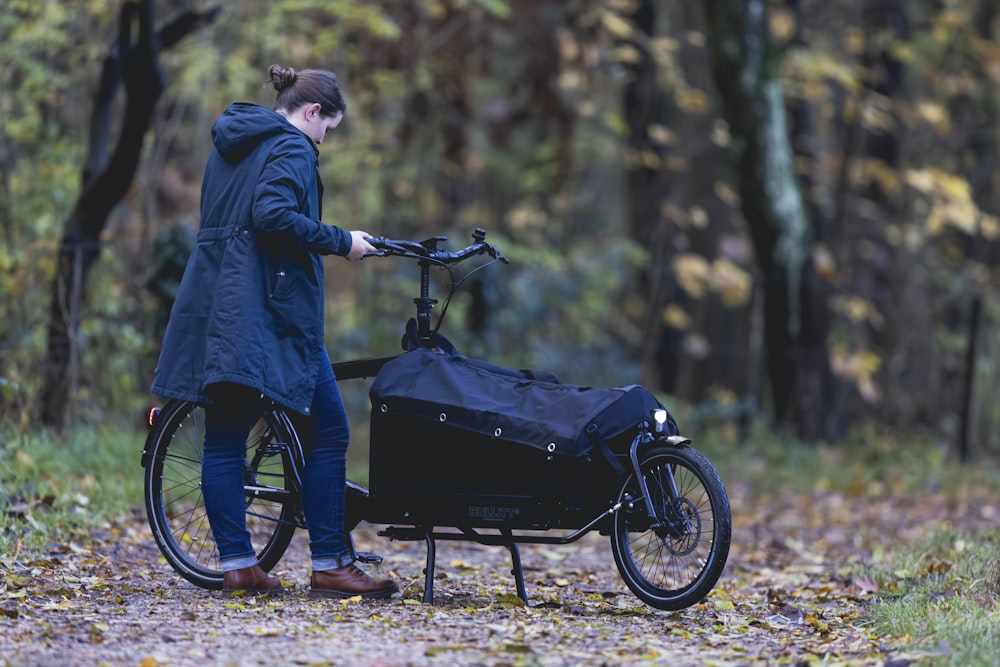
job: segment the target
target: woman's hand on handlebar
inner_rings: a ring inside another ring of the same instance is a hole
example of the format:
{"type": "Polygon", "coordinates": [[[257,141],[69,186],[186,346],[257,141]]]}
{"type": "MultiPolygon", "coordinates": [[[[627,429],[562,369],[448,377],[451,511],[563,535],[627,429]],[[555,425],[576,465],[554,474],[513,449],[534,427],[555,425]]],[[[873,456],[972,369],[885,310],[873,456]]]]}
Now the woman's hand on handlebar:
{"type": "Polygon", "coordinates": [[[350,261],[356,261],[361,259],[366,255],[376,253],[377,249],[369,241],[371,235],[363,231],[351,231],[352,243],[349,253],[344,257],[350,261]]]}

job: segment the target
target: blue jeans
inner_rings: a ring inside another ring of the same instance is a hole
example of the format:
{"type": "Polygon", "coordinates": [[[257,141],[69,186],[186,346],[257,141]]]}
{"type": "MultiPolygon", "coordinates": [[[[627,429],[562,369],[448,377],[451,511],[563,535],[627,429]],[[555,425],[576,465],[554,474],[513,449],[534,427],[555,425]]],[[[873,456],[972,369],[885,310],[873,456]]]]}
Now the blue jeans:
{"type": "MultiPolygon", "coordinates": [[[[346,454],[350,434],[347,416],[328,355],[324,353],[309,416],[288,412],[303,445],[305,460],[302,476],[302,504],[309,532],[313,571],[329,570],[347,565],[354,561],[353,545],[344,528],[346,469],[346,454]]],[[[239,384],[219,384],[210,386],[207,392],[214,402],[206,407],[205,443],[202,467],[202,491],[207,515],[219,550],[222,572],[257,565],[257,560],[247,531],[243,485],[243,462],[246,452],[246,441],[259,405],[260,393],[256,390],[239,384]]]]}

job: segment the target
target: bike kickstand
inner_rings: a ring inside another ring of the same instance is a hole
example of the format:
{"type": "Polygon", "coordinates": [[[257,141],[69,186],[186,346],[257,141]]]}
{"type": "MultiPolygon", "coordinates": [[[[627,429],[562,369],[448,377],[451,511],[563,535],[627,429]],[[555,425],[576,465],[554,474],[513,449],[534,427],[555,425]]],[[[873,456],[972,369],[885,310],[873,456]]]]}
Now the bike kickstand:
{"type": "Polygon", "coordinates": [[[429,529],[425,534],[425,538],[427,547],[427,554],[425,567],[424,571],[425,575],[425,589],[423,599],[424,604],[433,604],[433,581],[435,565],[435,542],[432,533],[429,529]]]}
{"type": "Polygon", "coordinates": [[[512,563],[512,568],[511,572],[515,579],[517,593],[518,597],[524,601],[525,605],[529,604],[526,590],[522,566],[517,543],[511,542],[505,545],[511,555],[512,563]]]}

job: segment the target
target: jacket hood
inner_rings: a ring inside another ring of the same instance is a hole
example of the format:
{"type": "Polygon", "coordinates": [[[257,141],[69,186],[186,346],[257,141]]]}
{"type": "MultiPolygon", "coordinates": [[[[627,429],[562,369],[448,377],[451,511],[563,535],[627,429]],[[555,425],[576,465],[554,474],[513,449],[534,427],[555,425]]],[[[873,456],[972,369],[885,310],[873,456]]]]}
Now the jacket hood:
{"type": "Polygon", "coordinates": [[[230,105],[223,113],[212,127],[213,142],[220,155],[228,162],[235,163],[240,161],[266,139],[281,133],[302,134],[282,116],[273,110],[254,104],[238,102],[230,105]]]}

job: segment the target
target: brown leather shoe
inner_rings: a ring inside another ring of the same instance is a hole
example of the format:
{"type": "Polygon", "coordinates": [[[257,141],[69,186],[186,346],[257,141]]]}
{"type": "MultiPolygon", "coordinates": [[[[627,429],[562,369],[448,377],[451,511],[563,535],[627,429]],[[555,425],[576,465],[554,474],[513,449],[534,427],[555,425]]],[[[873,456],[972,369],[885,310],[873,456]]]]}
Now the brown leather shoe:
{"type": "Polygon", "coordinates": [[[375,579],[352,564],[341,568],[322,571],[313,571],[311,579],[311,595],[318,596],[345,598],[360,596],[367,599],[386,598],[398,592],[398,588],[394,582],[386,579],[382,580],[375,579]]]}
{"type": "Polygon", "coordinates": [[[253,594],[280,594],[285,591],[279,579],[266,573],[260,566],[255,566],[224,572],[223,579],[223,592],[229,592],[241,590],[253,594]]]}

